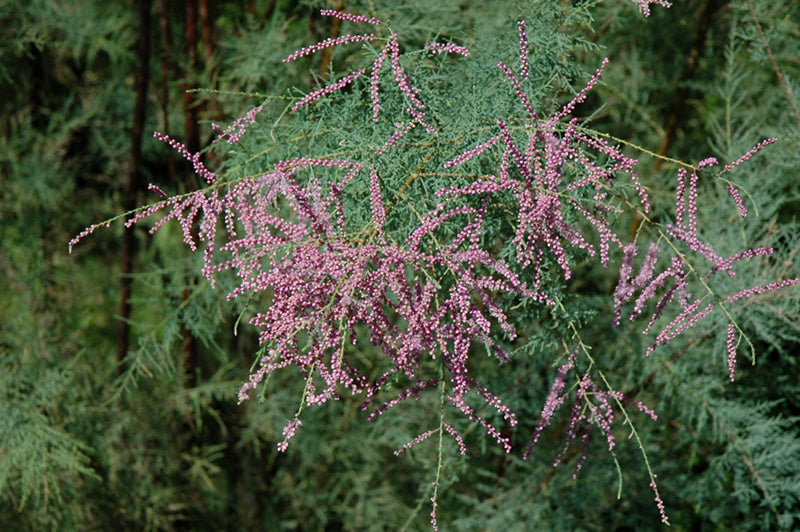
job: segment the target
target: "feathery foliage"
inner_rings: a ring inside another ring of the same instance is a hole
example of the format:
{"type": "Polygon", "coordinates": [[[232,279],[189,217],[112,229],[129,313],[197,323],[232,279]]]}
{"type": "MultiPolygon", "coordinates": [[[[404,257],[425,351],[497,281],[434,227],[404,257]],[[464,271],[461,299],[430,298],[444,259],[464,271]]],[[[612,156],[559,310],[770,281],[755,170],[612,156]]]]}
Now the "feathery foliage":
{"type": "MultiPolygon", "coordinates": [[[[652,528],[660,521],[684,528],[791,529],[797,525],[797,384],[790,378],[798,339],[796,206],[797,130],[791,51],[791,5],[697,2],[665,9],[665,2],[517,2],[506,9],[451,3],[349,2],[344,11],[316,5],[308,27],[273,17],[223,41],[219,89],[194,93],[242,118],[208,120],[208,147],[196,153],[181,143],[166,114],[155,138],[176,149],[196,174],[195,187],[162,179],[156,161],[170,156],[154,142],[146,150],[151,182],[145,206],[116,218],[156,234],[140,240],[147,273],[135,277],[132,327],[141,347],[129,353],[113,385],[115,366],[106,359],[100,379],[82,366],[85,350],[39,368],[23,356],[31,340],[3,331],[10,417],[0,462],[14,510],[2,516],[48,528],[68,516],[71,524],[162,529],[280,524],[285,529],[509,529],[652,528]],[[694,40],[669,38],[678,26],[696,21],[694,40]],[[83,381],[89,382],[77,401],[60,401],[83,381]],[[102,489],[109,506],[91,502],[102,489]]],[[[91,278],[91,249],[103,233],[77,243],[106,221],[85,230],[70,244],[91,278]]],[[[17,316],[13,331],[32,331],[46,300],[46,282],[30,311],[17,316]]],[[[52,340],[43,338],[40,353],[54,353],[52,340]]],[[[23,208],[8,227],[23,228],[23,208]]],[[[224,6],[220,17],[235,17],[235,6],[224,6]]],[[[17,306],[22,290],[6,296],[17,306]]]]}

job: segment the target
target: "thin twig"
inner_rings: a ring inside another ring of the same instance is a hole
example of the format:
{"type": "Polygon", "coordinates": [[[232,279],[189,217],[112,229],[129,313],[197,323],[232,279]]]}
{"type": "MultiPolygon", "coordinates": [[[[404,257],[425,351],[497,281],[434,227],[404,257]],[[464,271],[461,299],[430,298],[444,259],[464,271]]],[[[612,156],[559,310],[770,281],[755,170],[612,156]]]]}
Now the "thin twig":
{"type": "Polygon", "coordinates": [[[800,123],[800,115],[783,76],[765,36],[763,31],[752,0],[748,0],[748,2],[752,16],[762,40],[766,51],[772,64],[774,70],[783,89],[787,99],[793,111],[798,123],[800,123]]]}

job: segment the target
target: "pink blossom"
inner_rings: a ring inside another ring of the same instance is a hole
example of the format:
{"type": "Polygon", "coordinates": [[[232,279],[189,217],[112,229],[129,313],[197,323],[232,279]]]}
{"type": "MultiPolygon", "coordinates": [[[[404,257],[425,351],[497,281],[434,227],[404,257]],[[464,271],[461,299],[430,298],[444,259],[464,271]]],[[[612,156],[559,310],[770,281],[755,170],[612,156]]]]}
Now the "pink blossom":
{"type": "Polygon", "coordinates": [[[519,43],[520,55],[519,57],[520,61],[520,75],[522,79],[527,80],[529,76],[528,47],[529,49],[528,39],[526,31],[526,24],[524,20],[518,22],[519,43]]]}
{"type": "Polygon", "coordinates": [[[466,47],[454,44],[455,43],[447,43],[431,42],[426,44],[424,49],[434,54],[449,53],[454,53],[459,54],[465,57],[469,57],[469,51],[466,47]]]}
{"type": "Polygon", "coordinates": [[[671,7],[671,3],[666,0],[628,0],[634,3],[638,4],[643,14],[648,18],[650,14],[650,4],[653,4],[668,8],[671,7]]]}
{"type": "Polygon", "coordinates": [[[350,74],[333,83],[322,88],[307,94],[292,107],[292,112],[296,112],[302,107],[311,103],[322,97],[332,93],[350,84],[363,74],[367,69],[361,69],[350,74]]]}
{"type": "Polygon", "coordinates": [[[300,419],[295,418],[294,420],[289,421],[283,430],[284,440],[277,445],[279,451],[284,452],[288,449],[289,441],[293,438],[298,428],[303,425],[300,419]]]}
{"type": "Polygon", "coordinates": [[[255,122],[256,117],[262,110],[264,106],[258,106],[249,110],[246,115],[236,120],[229,126],[223,130],[222,127],[215,123],[211,124],[212,129],[218,134],[220,139],[225,139],[229,144],[233,144],[239,141],[241,137],[246,131],[249,126],[255,122]]]}
{"type": "Polygon", "coordinates": [[[306,56],[328,47],[355,42],[362,42],[374,40],[374,34],[370,34],[352,35],[348,34],[341,36],[327,39],[311,46],[302,48],[284,59],[283,62],[290,62],[302,57],[306,56]]]}
{"type": "Polygon", "coordinates": [[[377,18],[340,11],[329,9],[320,9],[320,14],[324,16],[329,16],[347,21],[359,23],[366,23],[374,25],[380,25],[382,22],[377,18]]]}
{"type": "Polygon", "coordinates": [[[727,362],[729,371],[730,381],[733,382],[734,378],[736,359],[736,348],[737,346],[735,334],[735,325],[731,322],[728,326],[726,342],[728,355],[727,362]]]}

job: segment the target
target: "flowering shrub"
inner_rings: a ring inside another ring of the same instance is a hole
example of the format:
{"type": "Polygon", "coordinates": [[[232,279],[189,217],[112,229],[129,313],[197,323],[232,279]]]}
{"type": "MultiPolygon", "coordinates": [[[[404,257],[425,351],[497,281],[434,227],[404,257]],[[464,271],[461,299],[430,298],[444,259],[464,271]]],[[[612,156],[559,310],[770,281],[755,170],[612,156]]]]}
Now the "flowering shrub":
{"type": "MultiPolygon", "coordinates": [[[[614,421],[621,417],[640,448],[662,522],[668,523],[667,511],[629,411],[631,406],[656,420],[656,411],[615,387],[581,335],[580,325],[565,308],[566,284],[596,260],[617,278],[609,326],[620,327],[626,314],[642,332],[659,331],[643,355],[651,356],[715,312],[725,315],[728,377],[734,379],[737,347],[743,341],[755,350],[730,310],[740,300],[797,285],[798,279],[781,279],[732,291],[718,278],[733,277],[740,262],[774,253],[762,246],[723,256],[704,240],[696,218],[701,179],[724,181],[741,218],[749,214],[735,182],[724,176],[778,139],[768,138],[718,172],[715,157],[677,169],[674,216],[656,209],[637,172],[638,161],[615,142],[582,124],[575,112],[601,80],[608,58],[569,101],[549,112],[534,84],[527,22],[517,22],[516,49],[489,75],[511,98],[500,114],[459,123],[453,120],[447,89],[460,80],[445,76],[457,61],[470,61],[478,51],[453,42],[429,41],[422,50],[401,52],[403,39],[386,20],[324,9],[322,14],[374,32],[335,36],[297,51],[283,60],[290,63],[330,47],[345,47],[365,65],[287,103],[288,120],[308,125],[304,142],[258,136],[281,156],[256,171],[213,172],[181,143],[159,132],[154,135],[185,157],[208,186],[183,195],[168,196],[155,184],[150,188],[167,197],[130,215],[127,227],[163,212],[151,232],[176,219],[191,250],[204,249],[203,275],[213,282],[225,272],[234,272],[238,284],[227,296],[261,302],[252,320],[264,352],[238,396],[244,402],[273,372],[295,368],[305,379],[295,416],[286,423],[279,449],[285,452],[301,427],[303,410],[351,394],[361,397],[369,420],[388,413],[394,406],[427,393],[438,394],[442,410],[434,425],[397,450],[398,454],[434,435],[452,437],[463,455],[468,450],[455,412],[479,426],[508,453],[513,443],[497,424],[518,425],[517,414],[475,374],[471,360],[484,350],[500,364],[514,358],[519,324],[532,312],[566,322],[569,333],[562,340],[563,350],[553,353],[553,365],[559,367],[525,453],[525,459],[561,406],[571,401],[565,446],[555,465],[576,438],[586,447],[593,430],[600,430],[611,452],[616,444],[614,421]],[[358,347],[369,341],[385,358],[365,363],[358,347]],[[348,141],[346,127],[373,128],[362,144],[348,141]],[[328,122],[342,135],[335,143],[314,139],[328,122]],[[439,72],[439,87],[419,73],[426,69],[439,72]],[[334,121],[340,107],[349,120],[361,120],[348,126],[334,121]],[[624,223],[628,215],[642,222],[632,233],[624,223]],[[642,247],[648,249],[637,270],[633,264],[642,247]]],[[[274,99],[258,105],[227,127],[213,125],[217,138],[236,148],[274,99]]],[[[437,496],[442,454],[433,488],[431,522],[437,528],[437,496]]],[[[71,245],[93,231],[99,224],[81,233],[71,245]]],[[[666,2],[639,2],[646,15],[649,4],[666,2]]],[[[576,464],[575,475],[584,463],[585,453],[576,464]]]]}

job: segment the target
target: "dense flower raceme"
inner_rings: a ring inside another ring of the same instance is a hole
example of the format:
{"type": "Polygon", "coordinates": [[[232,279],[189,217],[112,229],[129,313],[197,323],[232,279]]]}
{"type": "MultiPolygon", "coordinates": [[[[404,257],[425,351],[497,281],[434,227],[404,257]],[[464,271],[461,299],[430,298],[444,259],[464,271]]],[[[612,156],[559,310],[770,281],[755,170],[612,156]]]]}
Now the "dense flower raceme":
{"type": "MultiPolygon", "coordinates": [[[[638,179],[636,168],[638,161],[622,153],[619,148],[601,139],[584,134],[578,127],[577,119],[567,118],[598,82],[607,62],[607,58],[584,88],[556,114],[542,119],[537,115],[519,80],[528,74],[527,61],[520,61],[519,77],[501,61],[497,67],[510,83],[526,115],[517,128],[524,140],[516,140],[507,120],[497,119],[498,134],[444,163],[445,168],[458,167],[479,156],[496,161],[496,146],[500,150],[498,171],[492,175],[475,179],[469,185],[442,189],[435,194],[452,200],[474,197],[488,198],[496,194],[512,195],[516,221],[513,242],[516,246],[517,265],[530,276],[534,288],[539,290],[544,270],[550,268],[550,259],[554,259],[566,279],[573,275],[569,249],[580,250],[592,256],[598,255],[603,267],[609,264],[611,243],[623,249],[622,239],[610,228],[612,209],[605,200],[622,175],[627,174],[639,197],[640,211],[646,214],[650,209],[647,192],[638,179]],[[582,218],[598,233],[599,239],[584,236],[576,221],[582,218]]],[[[655,411],[609,387],[604,378],[603,387],[596,384],[588,372],[578,373],[575,352],[560,369],[541,413],[541,419],[532,436],[525,454],[527,460],[540,435],[570,394],[574,394],[564,449],[553,465],[559,464],[566,450],[579,435],[584,450],[595,427],[600,427],[611,451],[616,443],[612,428],[616,411],[630,403],[656,420],[655,411]],[[575,373],[576,383],[568,388],[566,378],[569,372],[575,373]]],[[[653,473],[649,471],[655,500],[664,523],[668,521],[653,473]]],[[[520,47],[524,52],[527,41],[524,23],[519,23],[520,47]]],[[[582,467],[586,455],[585,451],[576,464],[575,476],[582,467]]]]}
{"type": "MultiPolygon", "coordinates": [[[[677,178],[675,223],[666,225],[660,233],[674,245],[681,245],[684,250],[672,256],[668,266],[656,275],[656,266],[662,249],[657,243],[651,243],[637,275],[633,277],[633,261],[638,252],[638,246],[633,242],[624,247],[619,279],[614,295],[615,314],[614,325],[619,326],[623,305],[637,296],[629,316],[632,322],[644,311],[646,303],[660,295],[644,332],[648,332],[663,314],[668,304],[677,298],[680,309],[677,314],[658,334],[645,354],[649,356],[658,346],[664,346],[719,308],[726,312],[730,322],[727,328],[728,367],[730,379],[734,379],[737,339],[737,331],[743,337],[742,332],[727,310],[727,305],[737,300],[796,285],[800,279],[786,279],[763,285],[744,289],[727,296],[714,293],[708,285],[709,278],[723,271],[731,277],[735,275],[734,265],[743,260],[772,254],[774,249],[762,247],[749,249],[729,257],[722,257],[699,238],[696,215],[698,206],[698,170],[715,166],[719,163],[713,157],[701,161],[689,176],[685,168],[679,169],[677,178]],[[688,289],[692,279],[701,281],[702,293],[694,298],[688,289]],[[701,260],[706,269],[699,271],[698,261],[689,261],[689,253],[701,260]]],[[[736,161],[725,166],[718,176],[730,171],[776,140],[772,137],[761,142],[736,161]]],[[[741,216],[746,216],[747,212],[739,193],[732,184],[727,187],[741,216]]]]}
{"type": "MultiPolygon", "coordinates": [[[[495,193],[511,193],[515,199],[518,221],[514,239],[519,266],[531,269],[534,288],[538,290],[548,254],[556,259],[567,279],[572,275],[566,247],[572,246],[594,256],[598,250],[602,265],[608,265],[610,244],[623,245],[611,229],[608,217],[610,209],[603,201],[606,195],[605,187],[621,174],[628,174],[639,196],[643,211],[648,213],[649,205],[645,188],[639,183],[635,169],[637,160],[626,156],[616,147],[601,139],[589,137],[578,130],[576,119],[570,120],[564,128],[561,124],[597,83],[607,59],[583,89],[557,113],[545,119],[539,119],[519,80],[528,78],[528,42],[525,23],[518,23],[520,54],[519,78],[503,63],[498,64],[499,71],[510,83],[526,112],[526,123],[522,129],[528,140],[519,146],[505,120],[497,120],[498,135],[444,163],[445,170],[461,165],[499,144],[503,147],[498,175],[474,180],[469,186],[448,188],[435,193],[444,200],[425,220],[422,227],[408,240],[412,250],[419,244],[418,235],[430,221],[465,215],[476,216],[473,226],[480,226],[484,212],[464,207],[460,199],[488,197],[495,193]],[[568,212],[588,220],[600,234],[599,245],[592,244],[567,217],[568,212]],[[594,162],[601,158],[606,159],[603,164],[594,162]]],[[[398,61],[397,34],[392,33],[386,46],[373,62],[370,86],[374,121],[379,119],[378,76],[383,60],[390,55],[396,83],[412,104],[408,109],[414,118],[410,125],[396,124],[398,130],[375,154],[381,153],[417,123],[424,124],[421,112],[424,106],[418,96],[420,91],[410,84],[398,61]]],[[[435,53],[450,52],[468,56],[468,49],[453,44],[429,43],[425,49],[435,53]]],[[[577,404],[591,404],[604,394],[579,394],[577,404]]],[[[610,404],[603,399],[597,408],[603,408],[608,420],[613,418],[610,404]]],[[[309,94],[329,94],[328,87],[340,88],[338,82],[309,94]]],[[[612,442],[609,424],[601,427],[612,442]]],[[[356,77],[365,71],[354,72],[356,77]]],[[[431,127],[425,129],[435,134],[431,127]]],[[[588,375],[580,381],[586,382],[588,375]]]]}
{"type": "MultiPolygon", "coordinates": [[[[151,230],[173,218],[181,222],[187,243],[194,249],[199,245],[190,229],[199,223],[198,239],[205,243],[205,275],[213,281],[216,274],[229,269],[237,273],[240,285],[229,294],[229,298],[270,292],[270,306],[251,320],[260,332],[260,342],[270,349],[238,394],[244,401],[270,372],[291,366],[299,368],[307,380],[302,404],[317,405],[338,397],[342,391],[365,395],[364,409],[373,407],[371,418],[441,382],[431,364],[437,358],[450,376],[447,400],[510,451],[510,442],[464,399],[471,390],[514,426],[515,416],[501,401],[469,374],[469,352],[474,345],[484,345],[502,361],[508,356],[494,340],[493,320],[512,340],[516,334],[494,296],[498,292],[514,293],[548,305],[553,303],[546,295],[528,289],[506,265],[480,248],[482,210],[473,208],[444,212],[443,206],[427,215],[404,247],[391,243],[381,229],[385,214],[376,172],[351,160],[298,158],[276,164],[273,171],[226,186],[224,196],[219,186],[178,199],[168,199],[138,213],[127,222],[128,226],[164,208],[169,211],[151,230]],[[342,194],[352,179],[369,176],[373,226],[356,235],[346,233],[342,194]],[[347,344],[357,342],[357,326],[366,326],[368,339],[388,357],[384,372],[373,381],[349,359],[347,344]],[[429,252],[422,243],[443,222],[458,215],[475,217],[448,245],[429,252]],[[393,400],[377,405],[373,404],[384,385],[398,377],[411,384],[393,400]],[[326,170],[343,174],[327,181],[327,189],[315,175],[326,170]],[[228,234],[224,245],[217,247],[216,232],[220,224],[228,234]],[[299,176],[311,168],[311,176],[302,181],[299,176]],[[289,205],[291,214],[279,211],[289,205]]],[[[287,424],[283,450],[301,422],[298,417],[287,424]]],[[[167,137],[158,136],[178,149],[182,147],[167,137]]],[[[464,445],[450,425],[445,429],[464,445]]]]}
{"type": "MultiPolygon", "coordinates": [[[[373,121],[378,122],[380,114],[380,94],[379,90],[381,70],[385,61],[389,59],[392,75],[397,86],[409,101],[408,113],[412,116],[414,125],[422,125],[428,133],[435,134],[435,128],[425,120],[425,105],[419,98],[420,89],[414,86],[399,61],[400,49],[397,33],[392,32],[386,39],[383,47],[371,65],[370,74],[370,91],[373,113],[373,121]]],[[[293,112],[323,97],[351,84],[367,71],[364,67],[327,86],[307,94],[292,107],[293,112]]],[[[374,34],[362,35],[348,35],[333,39],[329,39],[298,51],[286,58],[283,62],[289,62],[327,47],[353,42],[372,41],[376,38],[374,34]]],[[[349,21],[377,25],[382,24],[380,20],[357,15],[322,9],[321,14],[349,21]]],[[[468,49],[453,44],[431,43],[428,48],[432,53],[457,53],[468,55],[468,49]]]]}
{"type": "Polygon", "coordinates": [[[517,78],[507,66],[500,62],[499,68],[511,84],[528,116],[519,129],[526,137],[523,142],[516,141],[506,120],[497,120],[498,134],[487,141],[457,156],[444,164],[445,168],[457,167],[482,154],[497,144],[503,148],[497,173],[474,181],[467,186],[444,189],[436,194],[455,198],[474,195],[491,195],[497,193],[510,193],[515,200],[517,222],[514,238],[517,261],[521,267],[531,269],[534,285],[538,287],[547,255],[554,257],[566,279],[573,275],[566,248],[577,248],[593,256],[599,251],[600,261],[605,267],[608,263],[610,243],[622,245],[619,238],[611,229],[608,218],[611,209],[604,201],[608,186],[621,174],[628,173],[638,193],[643,211],[649,211],[648,195],[638,180],[635,168],[637,161],[625,155],[616,147],[601,139],[592,138],[578,131],[577,119],[572,119],[562,128],[561,123],[586,96],[599,79],[607,59],[582,91],[559,112],[546,119],[539,120],[517,78]],[[569,216],[585,218],[599,234],[599,245],[591,243],[591,239],[584,237],[569,216]],[[596,163],[597,155],[605,156],[605,164],[596,163]]]}
{"type": "MultiPolygon", "coordinates": [[[[409,103],[406,109],[412,119],[406,124],[396,123],[397,131],[376,154],[381,152],[404,136],[410,130],[421,125],[427,133],[435,135],[436,130],[426,115],[426,106],[420,97],[421,90],[413,84],[412,79],[400,63],[400,53],[399,34],[390,31],[388,35],[379,39],[374,34],[346,35],[326,40],[300,50],[285,58],[283,62],[290,62],[328,47],[356,42],[382,42],[382,47],[376,51],[376,56],[369,68],[369,83],[374,123],[379,121],[381,108],[380,85],[382,69],[388,58],[392,81],[409,103]]],[[[336,81],[307,94],[294,104],[291,111],[295,112],[321,98],[350,85],[368,71],[367,67],[352,72],[336,81]]],[[[452,43],[429,42],[424,49],[431,54],[456,54],[468,57],[470,52],[466,47],[452,43]]],[[[383,25],[379,19],[348,13],[331,10],[321,10],[321,15],[328,16],[355,23],[363,23],[373,25],[383,25]]]]}
{"type": "MultiPolygon", "coordinates": [[[[599,425],[606,438],[609,451],[613,450],[616,440],[611,427],[615,417],[613,403],[631,403],[656,421],[657,417],[654,411],[639,401],[632,401],[616,390],[605,390],[594,383],[589,373],[584,373],[579,379],[570,417],[564,448],[554,462],[554,467],[560,463],[568,447],[580,433],[584,450],[595,425],[599,425]]],[[[561,366],[552,385],[541,414],[541,419],[526,450],[525,458],[528,458],[541,433],[550,423],[554,415],[563,404],[566,398],[566,374],[575,368],[577,350],[568,356],[566,363],[561,366]]],[[[577,462],[574,477],[575,479],[586,458],[585,452],[577,462]]]]}

